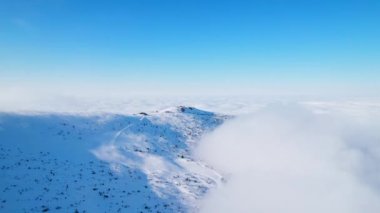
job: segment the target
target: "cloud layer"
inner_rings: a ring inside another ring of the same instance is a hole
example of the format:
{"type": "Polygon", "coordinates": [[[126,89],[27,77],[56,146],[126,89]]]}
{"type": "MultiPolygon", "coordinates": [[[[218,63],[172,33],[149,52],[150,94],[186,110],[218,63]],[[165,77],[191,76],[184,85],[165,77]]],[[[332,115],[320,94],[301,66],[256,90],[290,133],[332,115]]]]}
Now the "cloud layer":
{"type": "Polygon", "coordinates": [[[203,212],[238,212],[277,213],[330,212],[339,213],[380,212],[380,146],[379,117],[370,116],[366,114],[332,113],[317,113],[299,105],[280,105],[276,104],[264,108],[249,116],[241,116],[229,122],[205,138],[198,150],[198,155],[203,159],[226,174],[227,182],[219,188],[209,194],[201,203],[203,212]]]}

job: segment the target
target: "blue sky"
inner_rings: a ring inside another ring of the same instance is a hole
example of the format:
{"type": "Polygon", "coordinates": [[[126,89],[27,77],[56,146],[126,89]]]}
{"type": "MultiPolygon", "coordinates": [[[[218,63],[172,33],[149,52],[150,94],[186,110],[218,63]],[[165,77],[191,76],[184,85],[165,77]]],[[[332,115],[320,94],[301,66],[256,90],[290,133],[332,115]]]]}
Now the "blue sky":
{"type": "Polygon", "coordinates": [[[81,0],[0,0],[0,83],[4,85],[47,85],[52,88],[56,85],[110,85],[123,89],[150,92],[162,89],[166,91],[187,91],[217,93],[229,92],[239,94],[267,92],[274,94],[288,90],[292,93],[314,93],[322,88],[323,92],[338,88],[344,93],[361,94],[373,94],[375,89],[380,89],[380,1],[324,1],[320,0],[300,1],[273,0],[249,1],[163,0],[88,1],[81,0]]]}

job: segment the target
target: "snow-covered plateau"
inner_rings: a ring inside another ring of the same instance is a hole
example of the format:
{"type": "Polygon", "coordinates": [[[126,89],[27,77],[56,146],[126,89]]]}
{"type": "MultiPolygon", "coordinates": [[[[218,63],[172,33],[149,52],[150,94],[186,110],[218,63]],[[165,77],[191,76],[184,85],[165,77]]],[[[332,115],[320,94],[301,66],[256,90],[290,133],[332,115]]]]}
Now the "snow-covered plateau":
{"type": "Polygon", "coordinates": [[[85,115],[56,113],[0,113],[0,212],[156,212],[197,212],[199,208],[199,201],[207,191],[215,187],[223,181],[222,175],[195,157],[193,151],[203,134],[211,131],[224,122],[228,116],[204,111],[190,107],[176,107],[160,111],[130,115],[108,114],[85,115]]]}

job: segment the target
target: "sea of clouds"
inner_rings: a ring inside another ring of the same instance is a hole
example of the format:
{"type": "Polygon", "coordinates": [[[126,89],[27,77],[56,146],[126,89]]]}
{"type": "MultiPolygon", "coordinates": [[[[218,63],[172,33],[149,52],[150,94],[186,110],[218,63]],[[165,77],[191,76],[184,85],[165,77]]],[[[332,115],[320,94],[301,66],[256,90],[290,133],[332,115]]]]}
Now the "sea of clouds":
{"type": "Polygon", "coordinates": [[[267,104],[254,112],[236,117],[205,137],[198,147],[197,156],[224,173],[226,181],[223,185],[212,191],[201,202],[202,212],[210,212],[305,213],[317,213],[324,212],[339,213],[380,212],[380,120],[379,105],[355,102],[308,102],[291,104],[277,103],[267,104]]]}

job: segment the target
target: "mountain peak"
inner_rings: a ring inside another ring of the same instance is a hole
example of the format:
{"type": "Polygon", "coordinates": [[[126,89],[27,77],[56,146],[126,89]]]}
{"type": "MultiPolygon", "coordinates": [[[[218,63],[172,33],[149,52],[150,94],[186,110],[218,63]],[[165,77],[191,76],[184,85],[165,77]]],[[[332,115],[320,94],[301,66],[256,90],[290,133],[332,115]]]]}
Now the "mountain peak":
{"type": "Polygon", "coordinates": [[[2,175],[0,179],[0,188],[3,192],[0,197],[5,202],[0,204],[0,212],[39,212],[49,209],[60,209],[65,212],[85,211],[94,212],[116,212],[120,210],[128,212],[182,212],[193,211],[198,208],[197,201],[210,189],[219,184],[222,178],[218,173],[199,160],[193,158],[192,150],[203,134],[214,129],[224,121],[226,117],[192,107],[179,106],[156,113],[141,113],[133,115],[104,115],[90,116],[55,114],[47,116],[42,115],[0,114],[0,167],[2,175]],[[75,199],[82,196],[80,203],[75,199]]]}

